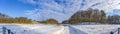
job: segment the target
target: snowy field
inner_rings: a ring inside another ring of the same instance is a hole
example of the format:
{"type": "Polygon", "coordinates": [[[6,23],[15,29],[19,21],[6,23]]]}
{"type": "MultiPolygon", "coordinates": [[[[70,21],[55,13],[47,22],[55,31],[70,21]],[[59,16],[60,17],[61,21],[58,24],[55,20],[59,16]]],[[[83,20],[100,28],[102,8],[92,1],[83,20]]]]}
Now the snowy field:
{"type": "MultiPolygon", "coordinates": [[[[5,27],[7,27],[7,29],[11,29],[11,31],[15,34],[108,34],[112,31],[116,31],[118,27],[119,29],[120,25],[65,25],[67,26],[62,25],[58,26],[59,25],[50,25],[36,24],[0,24],[0,34],[2,34],[2,29],[3,25],[5,27]]],[[[117,34],[117,33],[116,32],[116,34],[117,34]]]]}
{"type": "MultiPolygon", "coordinates": [[[[112,32],[117,31],[118,28],[120,28],[120,25],[73,25],[71,26],[77,29],[87,33],[88,34],[110,34],[111,31],[114,31],[112,32]]],[[[114,33],[117,34],[117,33],[118,32],[114,33]]]]}
{"type": "MultiPolygon", "coordinates": [[[[11,29],[11,31],[15,34],[56,34],[61,33],[60,30],[63,29],[62,26],[52,25],[48,25],[36,24],[28,24],[30,25],[26,24],[0,24],[0,32],[3,32],[2,31],[1,27],[2,29],[3,26],[8,28],[6,29],[11,29]]],[[[3,33],[1,33],[1,34],[2,34],[3,33]]]]}

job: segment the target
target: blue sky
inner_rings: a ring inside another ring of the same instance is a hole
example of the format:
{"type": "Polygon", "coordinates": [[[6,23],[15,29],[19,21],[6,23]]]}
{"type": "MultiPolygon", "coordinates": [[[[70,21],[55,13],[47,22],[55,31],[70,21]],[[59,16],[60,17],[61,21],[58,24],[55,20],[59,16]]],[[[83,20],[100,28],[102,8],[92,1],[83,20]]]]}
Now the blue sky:
{"type": "Polygon", "coordinates": [[[27,17],[25,14],[26,9],[27,10],[31,10],[37,7],[36,5],[26,4],[17,0],[0,0],[0,12],[3,13],[4,13],[10,16],[15,17],[21,17],[19,16],[27,17]]]}
{"type": "Polygon", "coordinates": [[[120,0],[0,0],[0,12],[3,13],[4,13],[10,16],[15,17],[20,17],[21,16],[30,18],[34,19],[45,20],[51,18],[53,18],[59,21],[59,22],[63,22],[61,21],[66,20],[70,18],[70,16],[71,16],[76,12],[79,10],[84,10],[90,8],[104,10],[107,14],[108,15],[119,14],[120,16],[120,0]]]}

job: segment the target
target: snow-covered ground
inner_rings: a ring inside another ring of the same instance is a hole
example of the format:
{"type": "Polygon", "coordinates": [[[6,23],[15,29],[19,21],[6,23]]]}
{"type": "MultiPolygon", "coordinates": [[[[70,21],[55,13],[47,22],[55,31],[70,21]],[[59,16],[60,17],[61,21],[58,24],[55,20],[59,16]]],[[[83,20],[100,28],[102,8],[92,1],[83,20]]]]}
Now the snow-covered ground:
{"type": "MultiPolygon", "coordinates": [[[[15,34],[58,34],[62,33],[61,30],[63,30],[63,26],[52,25],[48,25],[36,24],[0,24],[0,28],[4,27],[3,26],[8,28],[6,29],[11,29],[11,31],[15,34]]],[[[2,29],[0,29],[0,32],[2,32],[2,29]]]]}
{"type": "MultiPolygon", "coordinates": [[[[0,33],[2,34],[1,31],[2,33],[2,29],[3,25],[5,27],[7,27],[7,29],[11,29],[11,31],[15,34],[108,34],[112,31],[116,31],[118,27],[119,29],[120,25],[58,25],[60,26],[56,25],[50,25],[36,24],[0,24],[0,33]]],[[[117,32],[115,33],[117,34],[117,32]]]]}
{"type": "MultiPolygon", "coordinates": [[[[89,34],[110,34],[111,31],[117,31],[118,28],[120,28],[120,25],[73,25],[71,26],[79,30],[80,30],[89,34]]],[[[117,34],[117,32],[115,33],[117,34]]]]}

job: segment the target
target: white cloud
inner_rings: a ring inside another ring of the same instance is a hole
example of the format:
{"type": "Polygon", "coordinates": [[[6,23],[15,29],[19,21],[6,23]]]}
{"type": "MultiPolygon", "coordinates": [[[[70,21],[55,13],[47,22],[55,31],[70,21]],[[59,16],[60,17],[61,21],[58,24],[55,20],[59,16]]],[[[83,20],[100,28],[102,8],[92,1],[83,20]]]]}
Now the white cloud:
{"type": "Polygon", "coordinates": [[[37,1],[31,0],[19,0],[17,1],[22,1],[24,3],[35,4],[37,4],[37,1]]]}
{"type": "Polygon", "coordinates": [[[82,10],[90,8],[94,8],[102,10],[104,10],[109,13],[110,12],[112,11],[110,10],[116,9],[120,9],[119,6],[120,8],[120,3],[119,5],[120,1],[120,0],[21,0],[21,1],[36,5],[40,6],[39,7],[33,10],[29,10],[28,13],[29,11],[29,15],[33,15],[33,17],[37,17],[41,19],[42,20],[50,18],[53,18],[59,21],[60,22],[67,19],[74,13],[79,10],[82,10]]]}

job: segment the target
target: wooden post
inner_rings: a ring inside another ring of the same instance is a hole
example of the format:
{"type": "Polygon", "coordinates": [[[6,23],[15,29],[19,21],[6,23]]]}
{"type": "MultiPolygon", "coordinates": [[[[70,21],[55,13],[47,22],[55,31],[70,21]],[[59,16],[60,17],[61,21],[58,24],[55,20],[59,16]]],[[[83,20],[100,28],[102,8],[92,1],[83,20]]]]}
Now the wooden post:
{"type": "Polygon", "coordinates": [[[6,30],[8,31],[8,34],[12,33],[11,32],[11,30],[10,29],[6,30]]]}
{"type": "Polygon", "coordinates": [[[120,34],[120,28],[118,28],[118,34],[120,34]]]}
{"type": "Polygon", "coordinates": [[[3,31],[3,34],[6,34],[6,27],[2,27],[3,31]]]}
{"type": "Polygon", "coordinates": [[[115,32],[110,32],[110,34],[113,34],[115,32]]]}

